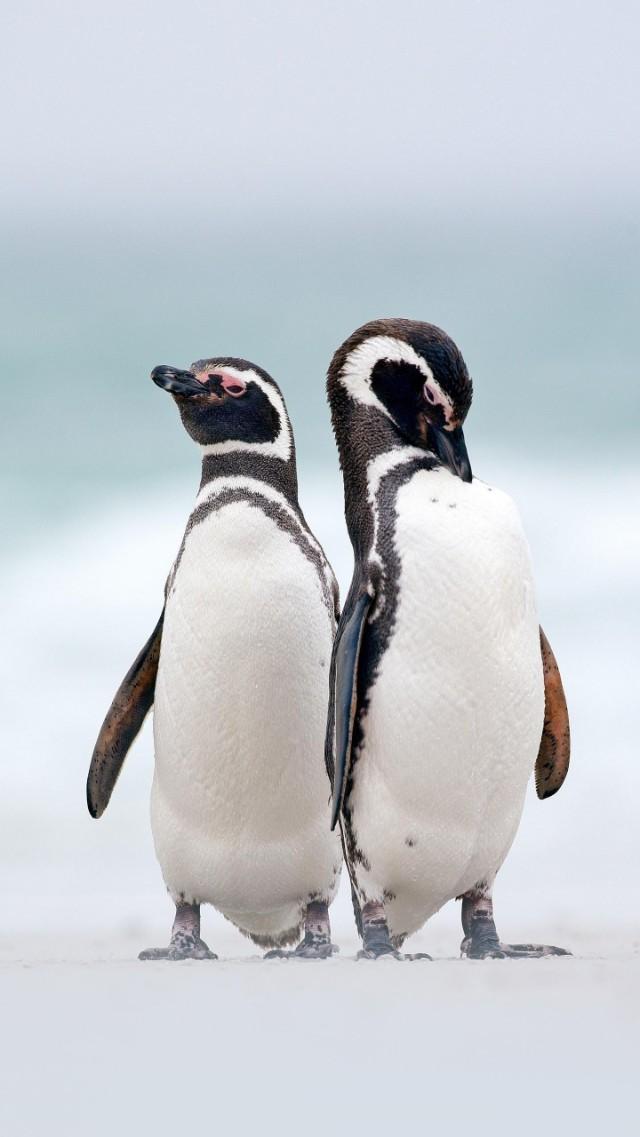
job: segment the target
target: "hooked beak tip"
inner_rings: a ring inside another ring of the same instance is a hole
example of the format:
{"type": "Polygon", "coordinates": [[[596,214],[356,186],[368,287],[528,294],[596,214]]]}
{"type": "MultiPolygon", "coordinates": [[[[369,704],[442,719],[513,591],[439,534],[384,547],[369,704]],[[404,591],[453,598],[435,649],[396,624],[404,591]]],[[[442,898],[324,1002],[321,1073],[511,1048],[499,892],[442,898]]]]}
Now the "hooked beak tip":
{"type": "Polygon", "coordinates": [[[176,368],[165,365],[158,365],[153,368],[149,376],[155,384],[165,389],[170,382],[175,379],[178,373],[176,368]]]}
{"type": "Polygon", "coordinates": [[[202,385],[191,372],[166,365],[157,365],[151,372],[150,378],[157,386],[175,396],[190,396],[207,394],[202,385]]]}
{"type": "Polygon", "coordinates": [[[473,478],[472,469],[468,460],[457,465],[457,471],[460,477],[463,481],[468,483],[472,482],[473,478]]]}
{"type": "Polygon", "coordinates": [[[473,478],[472,471],[463,432],[461,427],[457,427],[453,430],[449,431],[432,427],[435,451],[442,462],[450,471],[458,476],[465,482],[470,483],[473,478]]]}

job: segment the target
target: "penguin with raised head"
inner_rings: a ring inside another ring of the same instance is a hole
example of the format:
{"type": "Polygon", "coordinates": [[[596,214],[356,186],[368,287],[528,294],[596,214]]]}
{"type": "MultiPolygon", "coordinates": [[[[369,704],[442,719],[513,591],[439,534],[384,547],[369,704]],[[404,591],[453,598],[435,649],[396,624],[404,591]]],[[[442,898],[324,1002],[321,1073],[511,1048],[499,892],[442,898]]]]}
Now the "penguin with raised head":
{"type": "Polygon", "coordinates": [[[87,781],[89,813],[99,818],[106,807],[127,752],[152,704],[154,709],[155,768],[151,800],[151,822],[156,852],[176,913],[169,947],[142,951],[140,959],[216,959],[200,935],[200,904],[210,903],[269,954],[325,959],[332,951],[328,908],[338,888],[341,862],[340,838],[330,830],[330,790],[323,757],[329,688],[328,679],[338,600],[335,577],[298,504],[294,439],[280,387],[262,368],[239,358],[214,358],[197,361],[188,371],[160,365],[151,372],[154,383],[172,394],[187,432],[200,448],[203,463],[200,489],[165,590],[165,605],[157,626],[118,690],[98,737],[87,781]],[[284,950],[304,932],[294,953],[284,950]]]}
{"type": "Polygon", "coordinates": [[[472,385],[461,353],[446,333],[431,325],[404,319],[381,319],[360,327],[335,353],[328,372],[328,396],[344,481],[346,518],[355,558],[354,574],[334,645],[326,757],[333,784],[333,826],[339,820],[365,958],[399,954],[401,943],[449,900],[462,898],[463,955],[473,958],[566,954],[562,949],[537,945],[508,945],[499,940],[493,916],[492,885],[518,830],[528,778],[535,767],[538,796],[548,798],[563,784],[569,761],[569,724],[562,684],[553,653],[538,624],[529,551],[516,509],[509,496],[473,477],[462,429],[472,399],[472,385]]]}

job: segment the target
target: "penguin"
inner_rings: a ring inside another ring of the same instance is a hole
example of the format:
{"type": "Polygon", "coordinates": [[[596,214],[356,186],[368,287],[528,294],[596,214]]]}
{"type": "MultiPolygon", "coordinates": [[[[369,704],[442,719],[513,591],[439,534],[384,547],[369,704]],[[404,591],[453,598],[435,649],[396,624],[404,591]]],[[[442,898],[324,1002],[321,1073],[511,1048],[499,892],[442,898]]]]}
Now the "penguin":
{"type": "Polygon", "coordinates": [[[325,762],[333,784],[332,827],[339,822],[364,959],[401,955],[402,942],[451,899],[462,899],[462,956],[474,959],[571,954],[561,948],[531,944],[509,945],[499,940],[493,914],[492,885],[517,833],[529,777],[534,768],[539,798],[549,798],[561,787],[567,773],[570,750],[569,721],[561,677],[551,647],[538,625],[529,550],[515,505],[506,494],[473,476],[462,427],[472,401],[472,383],[460,351],[442,329],[409,319],[379,319],[361,326],[336,350],[328,371],[327,392],[344,481],[346,521],[354,553],[354,573],[334,644],[325,762]]]}
{"type": "Polygon", "coordinates": [[[164,609],[153,632],[121,684],[101,728],[92,757],[86,786],[89,812],[98,819],[107,806],[124,759],[152,704],[155,762],[151,799],[151,822],[156,855],[176,911],[169,946],[141,951],[140,960],[216,959],[200,935],[200,906],[210,903],[258,946],[269,949],[265,957],[328,958],[332,953],[329,908],[338,888],[342,859],[339,836],[330,829],[330,791],[324,759],[331,651],[338,613],[338,588],[331,568],[299,506],[294,438],[282,393],[271,375],[243,358],[219,357],[196,361],[188,371],[161,364],[150,373],[155,384],[172,395],[188,434],[200,448],[203,470],[198,494],[166,586],[164,609]],[[286,950],[302,936],[294,952],[286,950]]]}

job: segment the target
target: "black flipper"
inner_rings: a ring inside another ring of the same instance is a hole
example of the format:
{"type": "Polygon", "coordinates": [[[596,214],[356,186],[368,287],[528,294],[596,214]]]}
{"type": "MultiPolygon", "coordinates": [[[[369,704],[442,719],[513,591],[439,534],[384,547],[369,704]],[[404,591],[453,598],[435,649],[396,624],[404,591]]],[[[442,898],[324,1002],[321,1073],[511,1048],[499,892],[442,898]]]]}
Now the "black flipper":
{"type": "Polygon", "coordinates": [[[128,751],[139,731],[147,714],[153,703],[160,650],[164,613],[164,607],[160,618],[151,636],[144,646],[120,685],[102,725],[93,753],[87,780],[87,806],[92,817],[99,818],[106,808],[128,751]]]}
{"type": "Polygon", "coordinates": [[[555,794],[564,782],[569,767],[570,755],[570,731],[568,711],[559,669],[552,650],[542,628],[540,628],[540,640],[543,665],[545,696],[545,711],[543,731],[535,767],[535,781],[538,798],[545,799],[555,794]]]}
{"type": "Polygon", "coordinates": [[[338,629],[335,647],[335,675],[334,686],[335,708],[335,755],[331,828],[334,829],[341,811],[351,758],[351,746],[357,699],[357,679],[359,655],[367,617],[374,599],[367,591],[358,596],[350,613],[338,629]]]}

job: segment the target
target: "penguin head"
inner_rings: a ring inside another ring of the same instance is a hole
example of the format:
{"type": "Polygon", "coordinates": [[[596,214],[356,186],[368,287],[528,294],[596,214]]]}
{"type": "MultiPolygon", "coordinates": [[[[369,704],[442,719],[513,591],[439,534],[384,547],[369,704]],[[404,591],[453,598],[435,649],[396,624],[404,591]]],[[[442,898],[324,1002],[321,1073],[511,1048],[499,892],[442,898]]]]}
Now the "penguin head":
{"type": "Polygon", "coordinates": [[[455,344],[441,329],[423,322],[397,318],[375,320],[357,329],[337,350],[329,367],[327,388],[335,433],[340,447],[348,445],[354,429],[354,413],[360,409],[368,431],[380,430],[380,416],[389,423],[399,440],[435,453],[442,463],[465,481],[472,481],[472,474],[462,428],[472,400],[472,384],[463,357],[455,344]]]}
{"type": "Polygon", "coordinates": [[[278,385],[264,370],[246,360],[228,357],[218,357],[195,361],[187,371],[165,365],[156,366],[151,373],[152,381],[172,395],[178,407],[183,424],[189,435],[209,454],[247,450],[288,461],[292,455],[292,433],[284,401],[278,385]]]}

